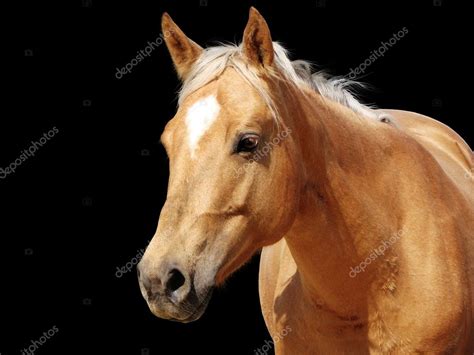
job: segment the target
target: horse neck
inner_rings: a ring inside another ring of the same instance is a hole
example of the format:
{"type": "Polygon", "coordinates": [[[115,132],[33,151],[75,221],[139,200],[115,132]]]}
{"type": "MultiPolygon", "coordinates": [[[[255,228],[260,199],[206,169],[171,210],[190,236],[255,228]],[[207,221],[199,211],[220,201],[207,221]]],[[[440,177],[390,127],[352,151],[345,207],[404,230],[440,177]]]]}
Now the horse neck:
{"type": "Polygon", "coordinates": [[[300,197],[300,207],[293,225],[285,237],[287,244],[296,263],[301,283],[312,299],[319,305],[324,304],[333,312],[344,314],[360,311],[361,314],[367,305],[367,291],[370,279],[377,268],[369,266],[366,271],[353,277],[349,275],[351,268],[357,265],[370,254],[374,246],[386,239],[396,230],[397,220],[393,215],[384,215],[385,209],[376,208],[384,205],[384,197],[372,183],[374,173],[381,170],[381,161],[375,157],[383,145],[378,134],[370,134],[375,124],[344,107],[315,95],[309,101],[301,100],[300,116],[295,123],[298,133],[297,138],[301,143],[301,153],[303,164],[302,189],[300,197]]]}

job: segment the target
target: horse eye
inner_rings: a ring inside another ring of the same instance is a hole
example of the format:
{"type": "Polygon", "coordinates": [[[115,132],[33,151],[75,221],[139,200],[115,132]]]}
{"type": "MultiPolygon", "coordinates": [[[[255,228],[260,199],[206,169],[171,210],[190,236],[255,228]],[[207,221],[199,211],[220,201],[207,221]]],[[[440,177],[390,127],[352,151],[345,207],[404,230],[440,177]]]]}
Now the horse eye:
{"type": "Polygon", "coordinates": [[[254,151],[257,147],[259,142],[259,136],[258,136],[254,134],[250,134],[243,136],[240,140],[237,147],[237,151],[238,153],[243,152],[250,152],[254,151]]]}

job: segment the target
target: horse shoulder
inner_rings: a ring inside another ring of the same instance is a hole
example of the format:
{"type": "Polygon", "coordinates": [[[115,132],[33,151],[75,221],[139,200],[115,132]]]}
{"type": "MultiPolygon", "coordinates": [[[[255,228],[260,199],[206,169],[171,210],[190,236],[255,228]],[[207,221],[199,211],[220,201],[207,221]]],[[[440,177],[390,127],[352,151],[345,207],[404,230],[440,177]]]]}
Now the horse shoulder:
{"type": "MultiPolygon", "coordinates": [[[[437,339],[441,344],[445,341],[449,341],[447,335],[458,333],[458,345],[464,343],[463,350],[468,347],[468,343],[474,341],[474,329],[469,323],[474,314],[474,233],[474,163],[472,150],[459,135],[447,126],[431,118],[416,113],[396,110],[382,110],[390,115],[394,128],[402,131],[411,139],[417,142],[425,152],[433,157],[434,161],[421,159],[425,155],[421,153],[419,163],[431,169],[427,169],[434,179],[444,184],[438,187],[452,193],[440,195],[444,197],[439,201],[439,196],[433,200],[433,206],[417,206],[416,200],[410,201],[410,206],[422,212],[432,209],[433,216],[424,220],[424,232],[416,234],[413,238],[405,237],[404,249],[410,250],[409,255],[423,262],[411,262],[409,270],[415,276],[418,287],[418,300],[424,300],[424,307],[431,310],[417,317],[414,323],[418,323],[419,334],[421,338],[431,333],[430,339],[437,339]],[[429,262],[437,265],[435,273],[426,273],[427,248],[436,256],[429,262]],[[428,322],[429,314],[436,314],[436,322],[428,322]],[[437,164],[441,169],[436,168],[433,163],[437,164]]],[[[398,320],[408,309],[407,305],[403,310],[395,315],[398,320]]],[[[410,305],[411,293],[407,292],[405,304],[410,305]]],[[[415,304],[409,313],[415,314],[419,305],[415,304]]],[[[419,225],[414,222],[413,229],[419,225]]],[[[417,211],[412,211],[413,218],[417,211]]]]}

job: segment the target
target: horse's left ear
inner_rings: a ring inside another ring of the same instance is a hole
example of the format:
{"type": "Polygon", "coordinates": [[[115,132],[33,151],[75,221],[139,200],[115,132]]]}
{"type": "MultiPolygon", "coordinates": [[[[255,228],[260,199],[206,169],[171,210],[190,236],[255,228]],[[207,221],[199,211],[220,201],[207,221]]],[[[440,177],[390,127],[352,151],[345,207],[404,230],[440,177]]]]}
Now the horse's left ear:
{"type": "Polygon", "coordinates": [[[197,44],[186,36],[182,30],[176,25],[169,15],[165,12],[162,17],[162,32],[164,36],[165,42],[169,51],[179,77],[184,80],[190,69],[195,62],[199,57],[203,51],[202,47],[197,44]]]}
{"type": "Polygon", "coordinates": [[[273,65],[274,56],[274,52],[270,30],[263,16],[253,7],[250,7],[249,19],[244,32],[243,41],[243,49],[246,56],[252,64],[265,67],[273,65]]]}

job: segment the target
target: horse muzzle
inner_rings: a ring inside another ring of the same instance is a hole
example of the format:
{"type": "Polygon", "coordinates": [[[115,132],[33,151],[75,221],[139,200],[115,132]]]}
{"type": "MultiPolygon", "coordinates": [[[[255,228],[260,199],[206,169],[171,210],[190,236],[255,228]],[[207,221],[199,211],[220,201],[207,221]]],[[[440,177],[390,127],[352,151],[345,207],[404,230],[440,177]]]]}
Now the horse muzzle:
{"type": "Polygon", "coordinates": [[[152,313],[160,318],[186,323],[194,321],[200,318],[206,309],[212,294],[213,286],[197,288],[194,281],[194,276],[183,268],[177,265],[168,263],[163,263],[157,268],[152,268],[140,261],[137,267],[138,278],[141,291],[152,313]]]}

